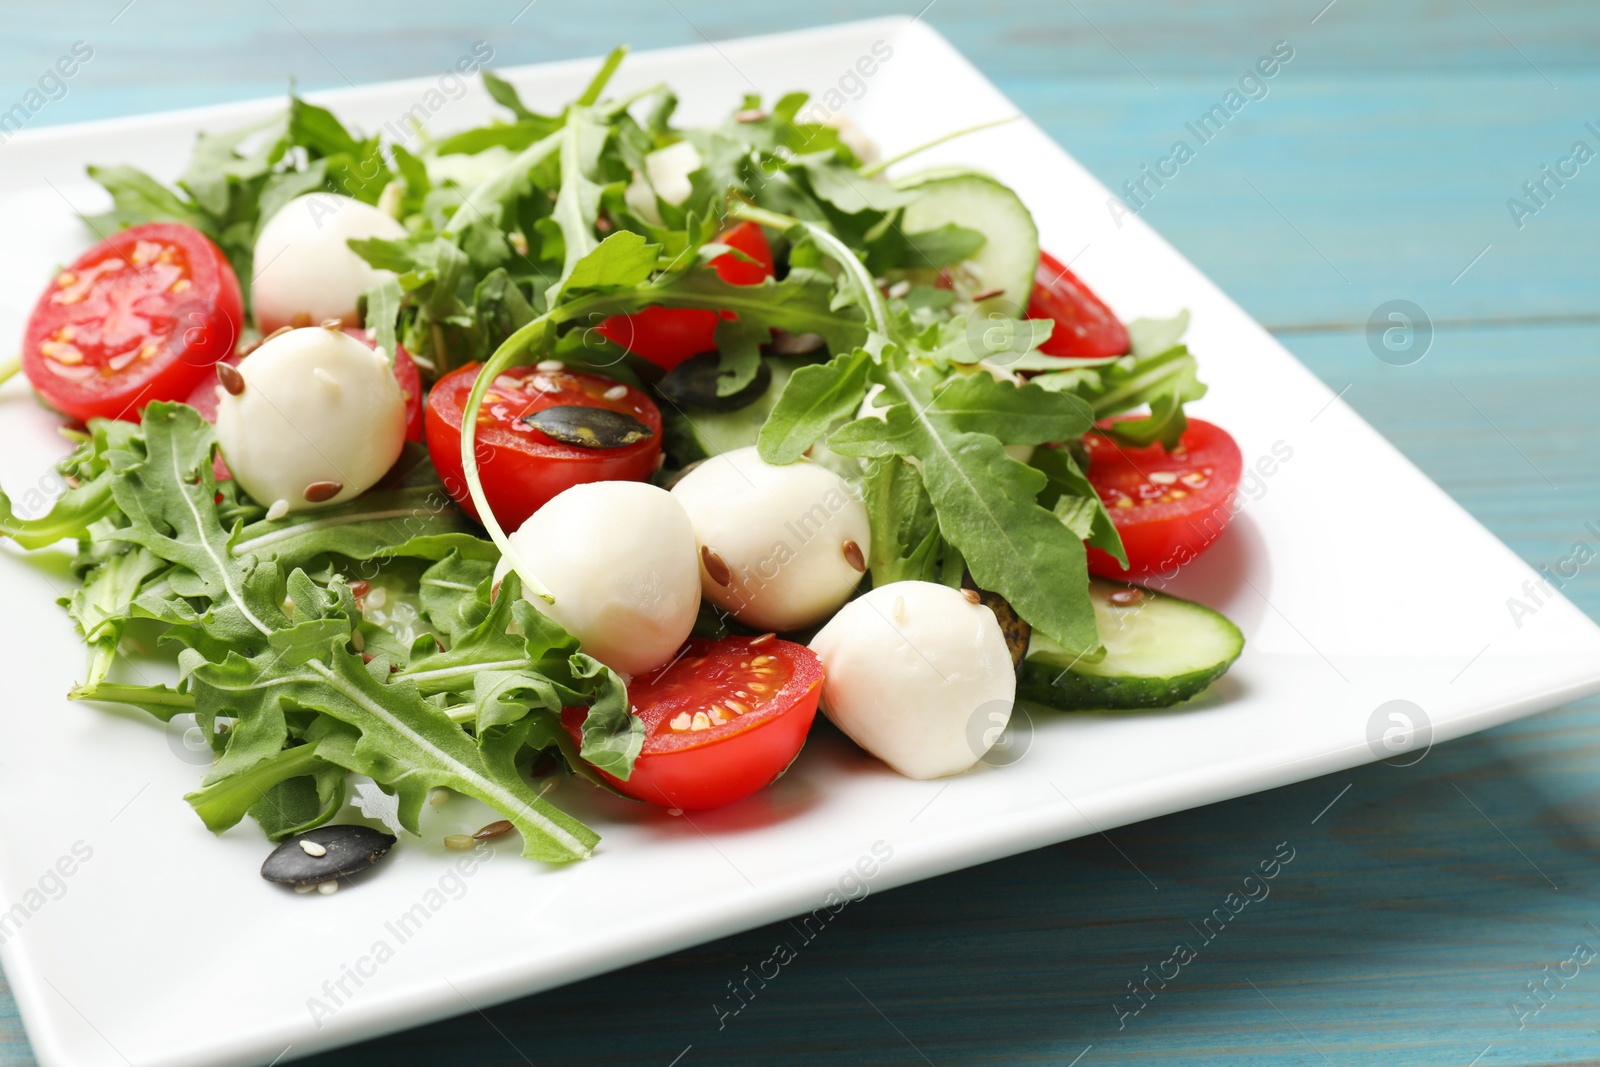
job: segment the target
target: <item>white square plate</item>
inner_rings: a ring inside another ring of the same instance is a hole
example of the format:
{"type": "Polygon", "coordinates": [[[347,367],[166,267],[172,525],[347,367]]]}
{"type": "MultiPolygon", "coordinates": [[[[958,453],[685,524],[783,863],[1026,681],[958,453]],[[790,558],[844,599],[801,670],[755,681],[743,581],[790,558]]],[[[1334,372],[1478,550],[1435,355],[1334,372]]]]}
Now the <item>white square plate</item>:
{"type": "MultiPolygon", "coordinates": [[[[0,927],[2,960],[40,1062],[50,1067],[219,1065],[292,1058],[533,992],[818,907],[832,893],[857,892],[857,863],[880,889],[1122,824],[1323,774],[1374,759],[1369,722],[1387,700],[1413,701],[1441,741],[1600,691],[1600,629],[1558,596],[1516,625],[1506,607],[1534,574],[1347,408],[1254,322],[1136,217],[1112,223],[1105,189],[1026,119],[948,144],[918,162],[978,164],[1014,186],[1035,212],[1043,236],[1126,318],[1192,310],[1191,341],[1212,391],[1196,411],[1232,430],[1255,474],[1232,531],[1170,587],[1227,612],[1248,635],[1247,650],[1226,680],[1194,706],[1164,714],[1035,716],[1031,747],[1019,762],[936,783],[901,779],[822,728],[790,774],[758,798],[689,820],[623,803],[576,784],[554,798],[600,828],[605,840],[593,860],[558,871],[519,860],[511,846],[464,878],[439,839],[486,820],[462,800],[431,816],[426,841],[406,840],[378,873],[334,897],[298,898],[255,876],[268,847],[249,824],[213,840],[181,799],[201,775],[174,736],[139,718],[66,702],[64,692],[82,673],[83,650],[56,598],[70,582],[65,570],[0,553],[0,637],[10,681],[0,721],[0,909],[23,903],[22,928],[0,927]]],[[[893,154],[951,129],[1014,113],[1014,108],[943,39],[922,23],[890,20],[632,56],[617,79],[618,91],[667,80],[681,93],[685,121],[712,120],[751,88],[855,91],[843,110],[893,154]],[[893,50],[868,79],[850,73],[877,41],[893,50]]],[[[0,177],[0,338],[18,338],[32,293],[89,242],[72,209],[99,210],[105,196],[82,175],[86,162],[133,163],[169,180],[182,168],[197,130],[233,127],[272,113],[279,100],[23,133],[7,145],[0,177]]],[[[20,499],[63,450],[49,417],[14,382],[0,396],[0,479],[20,499]]],[[[437,84],[435,78],[320,94],[345,120],[370,131],[403,114],[437,84]]],[[[595,65],[577,61],[505,72],[533,104],[551,109],[577,93],[595,65]]],[[[440,131],[484,120],[492,105],[478,89],[429,120],[440,131]]]]}

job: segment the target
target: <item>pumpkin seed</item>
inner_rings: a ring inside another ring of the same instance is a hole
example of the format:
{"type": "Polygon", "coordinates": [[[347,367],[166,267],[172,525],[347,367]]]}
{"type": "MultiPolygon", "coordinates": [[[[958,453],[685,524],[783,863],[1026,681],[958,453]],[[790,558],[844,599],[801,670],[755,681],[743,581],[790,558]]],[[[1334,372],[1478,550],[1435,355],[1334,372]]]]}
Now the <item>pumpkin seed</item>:
{"type": "Polygon", "coordinates": [[[367,869],[383,858],[397,841],[394,836],[361,825],[332,825],[317,828],[284,841],[268,856],[261,869],[262,877],[269,881],[298,888],[322,885],[367,869]]]}
{"type": "Polygon", "coordinates": [[[521,420],[534,427],[552,439],[561,443],[590,449],[613,449],[626,447],[653,437],[653,432],[647,425],[630,415],[607,408],[578,405],[563,405],[546,408],[525,417],[521,420]]]}

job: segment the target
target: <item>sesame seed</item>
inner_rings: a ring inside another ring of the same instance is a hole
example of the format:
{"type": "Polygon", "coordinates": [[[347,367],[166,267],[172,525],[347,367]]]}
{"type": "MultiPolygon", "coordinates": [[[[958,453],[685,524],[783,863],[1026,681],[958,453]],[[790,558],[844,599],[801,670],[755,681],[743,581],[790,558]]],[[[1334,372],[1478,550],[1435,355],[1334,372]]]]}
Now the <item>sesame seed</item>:
{"type": "Polygon", "coordinates": [[[314,841],[307,839],[303,839],[298,842],[299,846],[303,852],[312,857],[324,857],[327,853],[327,849],[322,845],[314,841]]]}
{"type": "Polygon", "coordinates": [[[1143,598],[1143,592],[1137,588],[1128,588],[1115,591],[1107,597],[1108,601],[1115,605],[1124,607],[1138,604],[1143,598]]]}
{"type": "Polygon", "coordinates": [[[280,498],[271,505],[267,510],[265,518],[269,521],[276,521],[283,518],[289,512],[289,502],[285,499],[280,498]]]}
{"type": "Polygon", "coordinates": [[[536,367],[539,371],[548,372],[554,372],[564,370],[565,365],[562,361],[556,360],[545,360],[537,363],[536,367]]]}
{"type": "Polygon", "coordinates": [[[382,586],[370,588],[366,596],[364,602],[366,607],[374,609],[380,609],[385,606],[387,599],[387,591],[382,586]]]}
{"type": "Polygon", "coordinates": [[[294,891],[298,894],[308,894],[312,892],[317,888],[315,884],[294,885],[294,891]]]}
{"type": "Polygon", "coordinates": [[[977,591],[969,588],[965,588],[961,590],[962,594],[970,604],[977,605],[981,603],[981,597],[977,591]]]}
{"type": "Polygon", "coordinates": [[[472,836],[465,834],[452,834],[445,837],[442,841],[448,849],[465,850],[475,847],[475,842],[472,836]]]}
{"type": "Polygon", "coordinates": [[[604,398],[615,401],[623,399],[628,395],[628,389],[626,385],[618,384],[607,389],[603,394],[604,398]]]}
{"type": "Polygon", "coordinates": [[[436,809],[440,807],[450,799],[451,794],[450,790],[441,787],[431,790],[428,796],[428,801],[431,807],[436,809]]]}
{"type": "Polygon", "coordinates": [[[889,287],[887,294],[891,299],[902,299],[908,294],[911,288],[911,283],[907,280],[902,279],[889,287]]]}
{"type": "Polygon", "coordinates": [[[318,367],[313,370],[312,375],[314,379],[324,386],[335,392],[339,390],[340,384],[338,380],[328,371],[324,368],[318,367]]]}
{"type": "Polygon", "coordinates": [[[321,328],[329,330],[342,330],[342,320],[338,318],[329,318],[324,320],[320,324],[321,328]]]}
{"type": "Polygon", "coordinates": [[[906,606],[903,596],[896,596],[895,600],[892,607],[891,615],[896,622],[904,622],[906,617],[906,606]]]}
{"type": "Polygon", "coordinates": [[[367,328],[364,332],[366,339],[370,342],[376,341],[377,337],[377,330],[374,328],[367,328]]]}
{"type": "Polygon", "coordinates": [[[318,894],[326,896],[332,895],[338,891],[339,887],[339,883],[333,880],[323,882],[316,886],[318,894]]]}
{"type": "Polygon", "coordinates": [[[768,113],[760,108],[750,108],[737,111],[733,117],[737,123],[748,124],[762,121],[769,117],[768,113]]]}
{"type": "Polygon", "coordinates": [[[364,651],[365,647],[365,641],[364,636],[358,628],[352,631],[350,643],[355,651],[359,653],[364,651]]]}

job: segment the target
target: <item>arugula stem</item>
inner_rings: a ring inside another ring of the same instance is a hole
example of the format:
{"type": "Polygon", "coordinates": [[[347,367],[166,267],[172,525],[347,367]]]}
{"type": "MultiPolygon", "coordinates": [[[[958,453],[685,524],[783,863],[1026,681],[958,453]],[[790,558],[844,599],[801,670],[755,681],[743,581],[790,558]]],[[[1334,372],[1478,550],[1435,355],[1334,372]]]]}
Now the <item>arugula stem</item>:
{"type": "Polygon", "coordinates": [[[134,685],[117,683],[100,682],[74,687],[68,694],[69,699],[132,704],[143,706],[160,706],[193,711],[197,703],[193,694],[178,692],[163,686],[134,685]]]}
{"type": "Polygon", "coordinates": [[[934,147],[973,133],[1007,124],[1017,120],[1020,116],[1014,115],[1008,117],[989,121],[970,126],[947,133],[897,155],[862,168],[859,173],[864,177],[869,178],[875,177],[894,165],[934,147]]]}
{"type": "Polygon", "coordinates": [[[605,87],[628,53],[629,47],[625,45],[615,48],[607,57],[599,70],[576,102],[578,107],[589,107],[597,102],[605,87]]]}
{"type": "Polygon", "coordinates": [[[0,362],[0,385],[17,374],[21,369],[21,356],[18,354],[0,362]]]}
{"type": "Polygon", "coordinates": [[[844,270],[856,287],[873,329],[883,335],[888,335],[888,317],[887,308],[870,273],[852,250],[825,228],[817,224],[760,208],[743,201],[735,201],[729,208],[729,216],[782,230],[801,228],[844,270]]]}

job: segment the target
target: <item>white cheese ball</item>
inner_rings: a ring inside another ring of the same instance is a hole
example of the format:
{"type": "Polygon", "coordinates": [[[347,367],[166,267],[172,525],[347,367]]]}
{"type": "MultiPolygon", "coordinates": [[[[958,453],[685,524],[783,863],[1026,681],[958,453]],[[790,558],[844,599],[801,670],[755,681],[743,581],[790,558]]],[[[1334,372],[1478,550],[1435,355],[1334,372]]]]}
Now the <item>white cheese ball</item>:
{"type": "Polygon", "coordinates": [[[348,240],[369,238],[402,239],[409,236],[403,224],[372,206],[342,195],[313,192],[290,201],[267,221],[256,240],[253,259],[252,302],[256,327],[265,335],[285,325],[315,325],[336,317],[349,326],[359,325],[358,298],[367,289],[393,274],[374,268],[348,247],[348,240]]]}
{"type": "Polygon", "coordinates": [[[395,463],[404,444],[406,425],[405,402],[391,367],[380,353],[337,329],[310,327],[289,331],[263,344],[239,363],[234,381],[244,382],[238,395],[219,384],[216,429],[222,453],[234,477],[251,497],[270,507],[269,516],[340,503],[359,495],[382,478],[395,463]]]}
{"type": "Polygon", "coordinates": [[[555,598],[552,604],[524,589],[526,599],[577,638],[584,652],[626,676],[640,675],[666,662],[678,651],[694,627],[701,599],[693,529],[682,507],[667,491],[638,481],[603,481],[578,485],[563,491],[527,519],[509,539],[512,551],[503,557],[496,571],[496,582],[515,565],[522,576],[533,578],[555,598]]]}
{"type": "Polygon", "coordinates": [[[862,747],[902,774],[918,780],[965,772],[981,758],[1007,725],[1015,699],[1016,676],[1006,641],[993,611],[958,590],[930,582],[906,581],[880,586],[845,606],[816,636],[810,645],[826,670],[822,704],[829,718],[862,747]]]}
{"type": "Polygon", "coordinates": [[[635,171],[624,195],[625,202],[641,217],[658,226],[663,223],[655,197],[676,206],[682,204],[692,192],[691,174],[702,166],[702,157],[693,144],[687,141],[681,141],[645,156],[645,173],[635,171]]]}
{"type": "Polygon", "coordinates": [[[760,458],[757,448],[751,446],[709,458],[684,476],[671,490],[689,516],[699,548],[702,594],[749,626],[762,630],[791,631],[820,623],[845,603],[858,585],[871,551],[871,528],[866,510],[856,491],[835,472],[805,459],[786,465],[771,465],[760,458]]]}

